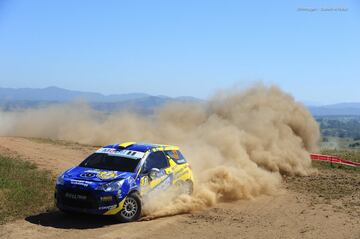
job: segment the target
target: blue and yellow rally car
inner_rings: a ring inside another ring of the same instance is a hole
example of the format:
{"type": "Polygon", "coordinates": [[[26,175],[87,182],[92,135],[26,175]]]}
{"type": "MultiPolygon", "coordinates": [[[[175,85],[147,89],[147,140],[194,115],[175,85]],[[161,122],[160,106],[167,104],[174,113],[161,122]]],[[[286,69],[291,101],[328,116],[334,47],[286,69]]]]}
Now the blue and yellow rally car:
{"type": "Polygon", "coordinates": [[[89,156],[78,166],[69,169],[62,174],[57,178],[55,194],[55,199],[57,207],[62,211],[67,212],[80,212],[93,214],[114,215],[119,221],[126,222],[134,221],[140,218],[143,201],[142,199],[147,196],[156,197],[156,192],[165,190],[171,186],[175,185],[180,188],[182,193],[191,194],[193,189],[193,174],[191,168],[177,146],[138,143],[132,142],[126,142],[128,143],[108,145],[101,148],[89,156]]]}

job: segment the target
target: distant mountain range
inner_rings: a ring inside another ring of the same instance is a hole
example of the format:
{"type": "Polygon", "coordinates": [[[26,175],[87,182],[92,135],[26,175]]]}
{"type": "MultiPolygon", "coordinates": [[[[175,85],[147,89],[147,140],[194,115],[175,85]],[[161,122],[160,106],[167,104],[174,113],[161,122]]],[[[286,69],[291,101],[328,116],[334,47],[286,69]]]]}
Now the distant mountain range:
{"type": "Polygon", "coordinates": [[[110,95],[105,95],[98,93],[77,91],[69,90],[57,87],[49,87],[40,89],[34,88],[0,88],[0,106],[3,110],[24,109],[75,101],[84,101],[90,104],[95,109],[105,111],[113,111],[126,110],[130,109],[142,113],[151,113],[155,108],[171,102],[202,102],[203,100],[190,96],[172,97],[159,95],[155,96],[143,93],[114,94],[110,95]]]}
{"type": "Polygon", "coordinates": [[[57,87],[51,86],[53,87],[41,88],[42,89],[34,88],[0,88],[0,101],[45,101],[62,102],[78,100],[83,100],[89,102],[115,102],[146,98],[149,97],[153,97],[165,99],[173,99],[189,101],[195,100],[196,101],[200,99],[192,97],[186,97],[188,96],[172,98],[167,96],[152,96],[148,94],[142,93],[115,94],[109,95],[104,95],[99,93],[78,91],[69,90],[57,87]]]}
{"type": "Polygon", "coordinates": [[[360,103],[356,103],[352,102],[353,103],[341,103],[329,105],[319,106],[308,106],[309,109],[311,113],[315,116],[360,116],[360,103]]]}
{"type": "MultiPolygon", "coordinates": [[[[74,101],[79,100],[87,102],[95,109],[105,111],[132,110],[143,113],[151,113],[155,108],[171,102],[204,102],[204,100],[189,96],[175,97],[164,96],[162,95],[155,96],[143,93],[114,94],[110,95],[106,95],[98,93],[69,90],[52,86],[54,87],[40,88],[0,88],[0,108],[4,110],[9,110],[21,108],[32,108],[42,106],[74,101]]],[[[337,104],[320,106],[307,106],[311,113],[315,116],[344,116],[342,115],[360,116],[360,103],[341,103],[337,104]]]]}

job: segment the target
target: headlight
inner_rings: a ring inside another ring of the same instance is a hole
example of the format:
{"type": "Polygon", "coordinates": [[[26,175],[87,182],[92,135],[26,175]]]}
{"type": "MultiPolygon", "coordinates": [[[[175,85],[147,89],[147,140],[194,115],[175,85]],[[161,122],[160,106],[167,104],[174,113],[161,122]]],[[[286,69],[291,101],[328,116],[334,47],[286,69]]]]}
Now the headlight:
{"type": "Polygon", "coordinates": [[[125,180],[123,178],[122,180],[111,182],[106,184],[100,185],[96,188],[96,190],[100,190],[108,192],[116,191],[120,190],[120,189],[123,184],[125,180]]]}
{"type": "Polygon", "coordinates": [[[59,176],[56,181],[56,185],[64,185],[64,174],[63,174],[59,176]]]}

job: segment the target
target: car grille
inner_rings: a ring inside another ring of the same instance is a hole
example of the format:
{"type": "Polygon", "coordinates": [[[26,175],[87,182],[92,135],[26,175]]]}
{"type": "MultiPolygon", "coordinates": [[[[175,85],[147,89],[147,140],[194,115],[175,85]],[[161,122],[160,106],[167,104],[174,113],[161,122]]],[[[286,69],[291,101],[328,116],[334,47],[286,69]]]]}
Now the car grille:
{"type": "Polygon", "coordinates": [[[96,196],[95,196],[93,192],[89,190],[77,189],[69,188],[65,188],[63,189],[58,189],[57,192],[57,198],[58,202],[59,202],[65,206],[74,207],[74,208],[91,209],[97,209],[101,206],[106,206],[116,204],[116,200],[115,197],[112,197],[112,200],[102,201],[100,201],[100,197],[96,196]]]}

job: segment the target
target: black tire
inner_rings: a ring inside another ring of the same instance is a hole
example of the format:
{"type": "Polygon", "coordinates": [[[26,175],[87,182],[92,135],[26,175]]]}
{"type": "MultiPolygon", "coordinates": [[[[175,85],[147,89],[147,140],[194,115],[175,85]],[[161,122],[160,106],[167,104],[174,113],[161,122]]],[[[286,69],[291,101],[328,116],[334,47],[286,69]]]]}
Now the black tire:
{"type": "Polygon", "coordinates": [[[123,208],[120,212],[115,215],[116,219],[121,222],[131,222],[136,221],[140,218],[141,214],[142,206],[141,198],[137,192],[131,192],[125,199],[124,203],[123,208]]]}

